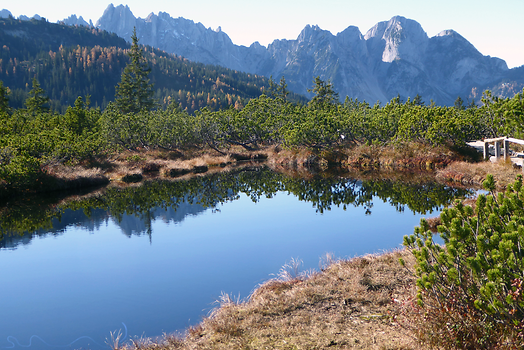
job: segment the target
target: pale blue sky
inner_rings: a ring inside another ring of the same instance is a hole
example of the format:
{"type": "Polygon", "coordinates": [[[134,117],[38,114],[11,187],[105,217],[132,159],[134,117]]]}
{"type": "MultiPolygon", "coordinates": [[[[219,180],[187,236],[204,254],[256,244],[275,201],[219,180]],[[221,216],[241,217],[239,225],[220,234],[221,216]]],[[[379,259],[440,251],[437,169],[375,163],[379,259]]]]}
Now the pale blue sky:
{"type": "MultiPolygon", "coordinates": [[[[296,39],[301,30],[308,24],[317,25],[336,34],[351,25],[357,26],[363,34],[378,22],[388,20],[397,14],[418,21],[430,37],[446,29],[454,29],[472,43],[482,54],[503,58],[510,68],[524,64],[524,0],[500,0],[496,1],[478,0],[362,0],[358,1],[348,0],[190,0],[179,1],[141,0],[127,0],[124,4],[128,5],[135,16],[144,18],[150,13],[167,12],[173,17],[183,17],[215,29],[219,26],[227,33],[235,44],[248,46],[256,40],[266,46],[275,39],[296,39]]],[[[110,2],[106,0],[75,1],[67,0],[54,1],[28,0],[4,2],[0,7],[8,9],[16,17],[22,14],[30,17],[36,13],[52,22],[60,20],[74,14],[96,22],[110,2]]],[[[121,2],[112,2],[116,7],[121,2]]]]}

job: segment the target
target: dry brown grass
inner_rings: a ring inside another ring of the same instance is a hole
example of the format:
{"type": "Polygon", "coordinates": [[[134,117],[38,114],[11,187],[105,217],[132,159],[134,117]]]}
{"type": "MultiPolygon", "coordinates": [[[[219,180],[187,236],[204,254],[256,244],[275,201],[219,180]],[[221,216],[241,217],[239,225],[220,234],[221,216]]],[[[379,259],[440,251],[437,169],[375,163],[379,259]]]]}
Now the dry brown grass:
{"type": "Polygon", "coordinates": [[[174,169],[174,173],[180,174],[180,175],[193,172],[197,173],[206,171],[211,168],[220,168],[232,163],[230,156],[205,154],[190,158],[187,158],[179,152],[175,156],[171,156],[171,152],[164,152],[152,151],[150,152],[142,152],[138,153],[124,152],[111,161],[112,167],[106,171],[106,175],[112,180],[120,180],[127,175],[136,174],[141,174],[147,177],[170,177],[170,170],[174,169]]]}
{"type": "Polygon", "coordinates": [[[277,149],[278,152],[274,149],[268,152],[269,156],[269,161],[271,165],[286,167],[294,167],[292,168],[302,167],[306,166],[316,160],[318,157],[310,150],[305,149],[295,150],[286,149],[282,150],[277,149]]]}
{"type": "Polygon", "coordinates": [[[454,161],[463,158],[449,148],[442,146],[437,147],[420,143],[408,143],[394,144],[375,144],[371,145],[363,144],[351,148],[344,151],[347,155],[347,159],[342,163],[346,166],[357,168],[405,169],[408,168],[429,169],[442,168],[454,161]]]}
{"type": "Polygon", "coordinates": [[[437,170],[436,177],[438,180],[471,186],[481,187],[483,182],[488,174],[492,174],[494,177],[498,186],[502,189],[507,185],[514,182],[517,175],[522,174],[522,170],[514,167],[511,163],[501,160],[497,162],[484,161],[479,163],[457,162],[452,163],[448,166],[446,168],[437,170]]]}
{"type": "Polygon", "coordinates": [[[47,190],[62,190],[80,188],[107,184],[109,180],[100,168],[88,168],[78,165],[73,167],[60,164],[55,164],[53,165],[47,165],[44,169],[46,173],[47,180],[44,188],[47,190]]]}
{"type": "Polygon", "coordinates": [[[254,152],[249,152],[242,148],[234,147],[229,150],[227,155],[222,154],[210,149],[196,149],[180,151],[176,150],[172,151],[161,151],[157,150],[147,151],[143,150],[131,152],[127,151],[120,153],[108,161],[112,165],[104,170],[104,174],[112,180],[120,181],[126,176],[134,174],[141,174],[146,178],[162,178],[179,177],[191,173],[195,174],[211,172],[228,167],[230,165],[236,165],[243,164],[245,160],[250,161],[255,161],[268,158],[268,154],[273,154],[275,151],[275,147],[261,149],[254,152]]]}
{"type": "Polygon", "coordinates": [[[460,297],[451,295],[445,299],[438,299],[430,293],[424,293],[424,307],[418,306],[416,302],[410,302],[403,305],[403,310],[396,319],[404,328],[409,329],[426,348],[431,349],[453,350],[458,349],[499,350],[514,350],[523,348],[522,336],[515,327],[501,322],[490,322],[484,312],[459,301],[460,297]]]}
{"type": "Polygon", "coordinates": [[[403,257],[411,267],[414,263],[411,253],[404,251],[397,251],[380,255],[370,255],[345,261],[337,261],[326,267],[323,272],[314,274],[307,278],[270,280],[256,289],[246,302],[238,302],[226,296],[222,298],[220,307],[198,325],[189,329],[185,337],[166,337],[157,342],[145,341],[130,347],[137,349],[323,349],[414,349],[419,347],[411,333],[397,324],[395,320],[397,305],[413,294],[414,279],[409,271],[399,265],[398,258],[403,257]]]}
{"type": "Polygon", "coordinates": [[[412,143],[402,145],[360,145],[347,149],[336,149],[318,153],[305,149],[283,149],[279,146],[273,146],[261,147],[255,151],[250,152],[238,146],[229,148],[226,155],[210,149],[168,150],[152,150],[124,151],[100,162],[92,161],[91,167],[79,165],[69,168],[63,166],[54,173],[63,172],[62,177],[75,176],[81,177],[81,171],[88,176],[96,176],[100,175],[114,181],[120,181],[131,176],[137,176],[141,175],[145,178],[167,178],[184,176],[188,174],[197,174],[224,168],[230,165],[242,164],[246,161],[268,160],[268,165],[278,171],[296,171],[298,176],[307,176],[312,171],[324,171],[328,169],[344,169],[349,171],[353,169],[378,169],[382,171],[390,169],[426,169],[443,167],[459,157],[446,147],[432,147],[422,144],[412,143]]]}
{"type": "MultiPolygon", "coordinates": [[[[503,164],[493,164],[486,162],[477,164],[458,161],[464,158],[446,147],[435,147],[418,143],[375,145],[362,144],[349,148],[337,148],[330,151],[316,152],[305,149],[283,149],[277,145],[261,147],[251,152],[239,146],[232,147],[224,154],[208,148],[176,150],[149,150],[125,151],[103,159],[93,160],[72,166],[55,165],[48,167],[48,173],[59,180],[49,185],[49,189],[60,189],[84,187],[103,183],[109,180],[119,182],[129,178],[137,179],[162,178],[185,178],[203,173],[210,173],[225,170],[254,161],[267,160],[266,164],[274,170],[293,176],[309,178],[319,171],[326,171],[339,174],[343,172],[350,174],[358,170],[360,179],[363,170],[373,176],[400,177],[405,180],[406,171],[419,173],[425,170],[433,176],[432,169],[437,169],[437,180],[470,186],[480,186],[487,173],[493,173],[501,188],[511,182],[520,171],[503,164]]],[[[0,182],[0,189],[6,186],[0,182]]]]}
{"type": "Polygon", "coordinates": [[[80,177],[95,177],[104,175],[102,169],[98,168],[86,168],[82,166],[77,166],[73,167],[67,166],[60,164],[55,165],[46,167],[47,173],[52,176],[58,178],[68,180],[74,179],[80,177]]]}

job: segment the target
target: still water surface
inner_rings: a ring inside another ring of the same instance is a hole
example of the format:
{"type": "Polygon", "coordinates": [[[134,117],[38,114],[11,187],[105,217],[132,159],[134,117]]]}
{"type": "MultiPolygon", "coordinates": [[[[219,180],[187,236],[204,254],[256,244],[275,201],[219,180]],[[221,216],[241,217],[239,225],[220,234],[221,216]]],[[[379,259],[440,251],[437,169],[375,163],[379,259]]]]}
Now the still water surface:
{"type": "MultiPolygon", "coordinates": [[[[0,245],[0,348],[67,349],[106,349],[111,332],[120,331],[125,339],[144,336],[151,337],[186,329],[211,311],[222,292],[246,298],[257,285],[271,278],[293,257],[303,260],[303,269],[318,268],[320,258],[328,252],[343,258],[400,247],[404,234],[410,234],[423,216],[436,216],[441,205],[467,193],[438,185],[410,185],[337,179],[296,180],[258,170],[249,174],[234,174],[232,180],[224,175],[198,180],[184,189],[169,187],[152,187],[143,193],[155,193],[144,199],[135,196],[137,189],[117,189],[81,204],[86,211],[73,206],[53,207],[48,221],[54,227],[20,236],[6,234],[0,245]],[[121,204],[122,199],[133,203],[121,204]]],[[[12,228],[17,225],[5,220],[1,223],[12,228]]]]}

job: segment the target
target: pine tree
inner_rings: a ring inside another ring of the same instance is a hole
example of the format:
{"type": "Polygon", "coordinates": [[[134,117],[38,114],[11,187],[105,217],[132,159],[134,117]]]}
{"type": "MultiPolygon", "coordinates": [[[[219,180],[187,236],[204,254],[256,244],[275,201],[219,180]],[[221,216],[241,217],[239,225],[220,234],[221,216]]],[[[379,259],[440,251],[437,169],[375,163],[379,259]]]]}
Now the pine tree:
{"type": "Polygon", "coordinates": [[[339,103],[339,96],[337,92],[335,92],[333,85],[330,81],[326,82],[322,80],[317,76],[314,80],[314,85],[312,89],[308,89],[308,92],[312,92],[316,95],[310,100],[309,104],[314,106],[315,105],[322,106],[326,105],[339,103]]]}
{"type": "Polygon", "coordinates": [[[278,86],[271,75],[268,82],[269,86],[267,89],[268,95],[269,96],[273,98],[277,98],[285,102],[287,99],[287,95],[290,93],[287,89],[287,85],[284,76],[281,77],[280,82],[278,86]]]}
{"type": "Polygon", "coordinates": [[[0,81],[0,112],[4,112],[8,114],[12,113],[11,112],[11,108],[9,106],[9,98],[8,96],[10,92],[8,88],[4,86],[2,81],[0,81]]]}
{"type": "Polygon", "coordinates": [[[288,89],[287,91],[287,86],[286,81],[284,76],[282,76],[280,80],[279,86],[277,88],[278,93],[278,97],[285,102],[287,101],[287,96],[289,93],[288,89]]]}
{"type": "Polygon", "coordinates": [[[25,102],[26,108],[29,113],[35,115],[44,112],[48,112],[50,108],[45,105],[49,102],[49,97],[45,95],[45,91],[41,87],[36,78],[33,78],[32,85],[32,89],[29,93],[29,95],[25,102]]]}
{"type": "Polygon", "coordinates": [[[136,28],[134,28],[132,38],[132,46],[128,53],[131,60],[129,64],[125,67],[121,77],[121,82],[116,86],[115,103],[117,109],[126,114],[131,113],[137,113],[144,110],[148,111],[153,109],[157,103],[153,98],[154,91],[153,86],[148,77],[151,70],[144,57],[143,53],[143,49],[138,46],[138,39],[136,35],[136,28]]]}
{"type": "Polygon", "coordinates": [[[456,109],[460,110],[464,110],[465,108],[464,106],[464,102],[460,96],[459,95],[455,101],[454,105],[456,109]]]}
{"type": "Polygon", "coordinates": [[[278,87],[275,81],[271,75],[269,78],[268,82],[267,95],[273,98],[276,98],[277,94],[277,91],[278,87]]]}
{"type": "Polygon", "coordinates": [[[421,96],[418,94],[417,94],[414,99],[413,101],[413,105],[424,106],[424,101],[423,101],[421,96]]]}

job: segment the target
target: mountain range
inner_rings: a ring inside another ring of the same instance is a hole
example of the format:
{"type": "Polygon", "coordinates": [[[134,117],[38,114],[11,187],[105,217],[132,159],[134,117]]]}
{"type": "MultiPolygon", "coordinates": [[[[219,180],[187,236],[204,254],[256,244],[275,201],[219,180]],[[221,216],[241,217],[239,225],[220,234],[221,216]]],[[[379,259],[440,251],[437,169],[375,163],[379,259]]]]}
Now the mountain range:
{"type": "MultiPolygon", "coordinates": [[[[484,90],[489,89],[498,97],[511,97],[524,88],[524,66],[509,70],[504,60],[483,55],[460,34],[452,30],[445,30],[430,38],[418,22],[399,16],[378,23],[363,35],[356,26],[350,26],[343,31],[335,35],[316,26],[307,25],[295,40],[276,40],[265,47],[256,42],[248,47],[235,45],[221,29],[215,30],[181,17],[175,18],[164,12],[152,13],[144,19],[135,17],[128,6],[110,4],[96,23],[97,28],[111,32],[129,41],[134,27],[141,44],[148,45],[186,58],[192,61],[222,66],[235,70],[273,78],[278,81],[283,75],[290,90],[308,96],[316,76],[332,83],[342,99],[347,96],[372,103],[385,103],[398,95],[403,99],[420,95],[425,102],[433,101],[440,105],[452,105],[458,96],[467,101],[479,101],[484,90]]],[[[69,25],[90,25],[81,17],[73,15],[62,22],[69,25]]]]}
{"type": "Polygon", "coordinates": [[[510,97],[524,88],[524,67],[509,70],[504,60],[483,55],[461,35],[452,30],[445,30],[430,38],[416,21],[399,16],[378,23],[363,35],[357,27],[351,26],[336,35],[315,26],[306,26],[295,40],[274,40],[267,48],[255,42],[249,47],[235,45],[224,31],[207,29],[203,25],[183,18],[174,18],[164,12],[152,13],[144,19],[135,17],[128,6],[117,6],[109,5],[95,26],[129,40],[134,26],[141,42],[195,61],[223,66],[233,69],[279,79],[284,75],[289,88],[294,92],[311,96],[308,91],[315,76],[331,81],[342,98],[347,96],[372,103],[379,101],[383,104],[399,94],[403,99],[420,95],[427,103],[431,100],[440,105],[452,105],[459,95],[465,100],[479,100],[483,91],[489,88],[502,97],[510,97]]]}

